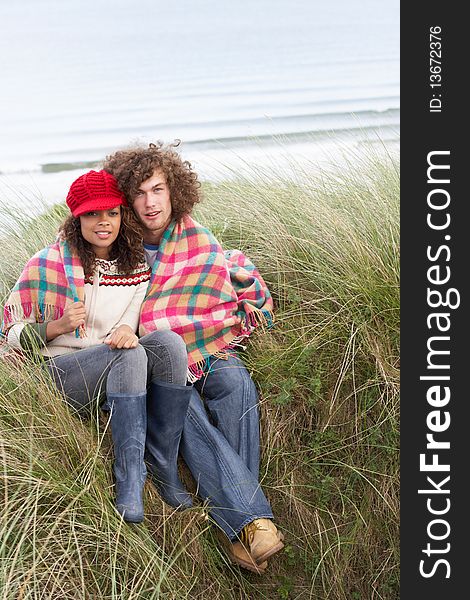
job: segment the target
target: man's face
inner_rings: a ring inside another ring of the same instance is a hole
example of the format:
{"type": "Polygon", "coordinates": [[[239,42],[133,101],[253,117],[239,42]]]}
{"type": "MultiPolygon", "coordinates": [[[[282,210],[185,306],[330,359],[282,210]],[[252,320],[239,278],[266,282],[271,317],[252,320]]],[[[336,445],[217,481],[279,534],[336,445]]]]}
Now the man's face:
{"type": "Polygon", "coordinates": [[[142,182],[133,200],[132,206],[137,217],[144,228],[144,240],[150,243],[154,242],[158,242],[171,220],[172,210],[169,189],[164,174],[160,171],[155,171],[153,176],[142,182]]]}

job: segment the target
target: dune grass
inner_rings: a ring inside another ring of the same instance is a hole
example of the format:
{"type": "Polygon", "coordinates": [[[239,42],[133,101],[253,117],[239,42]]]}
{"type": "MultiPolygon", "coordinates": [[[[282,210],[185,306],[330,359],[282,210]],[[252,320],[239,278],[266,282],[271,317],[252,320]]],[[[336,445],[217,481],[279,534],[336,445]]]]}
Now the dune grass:
{"type": "MultiPolygon", "coordinates": [[[[263,578],[228,565],[202,503],[182,514],[173,512],[161,502],[151,484],[146,484],[146,519],[140,527],[124,524],[113,508],[112,456],[108,425],[98,413],[89,421],[80,420],[63,404],[39,364],[0,362],[0,454],[2,510],[0,524],[0,598],[104,598],[108,599],[173,598],[269,599],[308,598],[339,600],[398,599],[399,403],[399,251],[398,168],[393,158],[372,158],[318,173],[292,163],[276,176],[258,171],[227,182],[204,184],[204,200],[194,217],[212,229],[225,248],[239,248],[248,254],[259,268],[274,295],[277,321],[272,331],[252,338],[244,357],[261,393],[262,484],[286,538],[286,549],[271,561],[263,578]]],[[[65,208],[58,206],[28,221],[2,211],[4,235],[0,247],[0,302],[16,279],[26,259],[53,239],[65,208]]],[[[191,487],[188,471],[183,474],[191,487]]]]}

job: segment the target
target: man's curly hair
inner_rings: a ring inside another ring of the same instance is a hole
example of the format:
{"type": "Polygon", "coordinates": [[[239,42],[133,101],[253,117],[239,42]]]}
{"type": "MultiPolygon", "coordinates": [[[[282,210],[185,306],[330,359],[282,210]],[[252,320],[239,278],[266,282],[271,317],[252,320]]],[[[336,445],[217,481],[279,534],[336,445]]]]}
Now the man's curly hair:
{"type": "Polygon", "coordinates": [[[103,169],[112,174],[118,182],[119,188],[125,195],[128,202],[131,206],[141,184],[157,171],[161,171],[165,177],[169,189],[172,208],[172,217],[179,222],[183,216],[191,213],[193,206],[201,200],[200,193],[200,183],[189,162],[182,159],[175,149],[181,143],[177,141],[172,144],[165,145],[161,142],[149,144],[148,148],[141,146],[135,146],[124,150],[120,150],[107,157],[103,165],[103,169]]]}
{"type": "MultiPolygon", "coordinates": [[[[117,265],[120,273],[130,274],[140,263],[144,262],[143,241],[143,231],[132,210],[121,205],[121,223],[119,233],[111,248],[109,260],[117,259],[117,265]]],[[[81,232],[80,218],[70,215],[61,226],[59,232],[60,238],[67,241],[72,249],[78,256],[81,262],[86,276],[92,275],[94,271],[96,256],[90,243],[85,240],[81,232]]]]}

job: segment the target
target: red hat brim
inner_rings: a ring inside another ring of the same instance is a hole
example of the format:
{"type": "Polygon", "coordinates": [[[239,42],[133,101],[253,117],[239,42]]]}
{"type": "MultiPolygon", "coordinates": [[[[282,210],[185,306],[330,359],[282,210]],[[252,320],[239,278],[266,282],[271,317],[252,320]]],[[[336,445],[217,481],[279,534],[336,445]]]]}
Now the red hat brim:
{"type": "Polygon", "coordinates": [[[72,212],[73,216],[76,217],[80,216],[88,212],[104,210],[108,210],[114,208],[118,206],[127,206],[127,202],[125,200],[117,201],[117,199],[114,195],[114,197],[108,198],[91,199],[83,203],[72,212]]]}

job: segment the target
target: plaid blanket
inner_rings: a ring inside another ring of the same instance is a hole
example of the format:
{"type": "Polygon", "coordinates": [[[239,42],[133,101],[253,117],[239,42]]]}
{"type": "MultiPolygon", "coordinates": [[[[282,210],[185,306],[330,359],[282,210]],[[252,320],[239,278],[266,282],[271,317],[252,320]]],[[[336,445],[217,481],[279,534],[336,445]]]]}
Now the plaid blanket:
{"type": "Polygon", "coordinates": [[[253,263],[241,251],[224,252],[211,232],[197,223],[187,215],[180,223],[172,222],[163,235],[157,254],[148,291],[142,306],[139,331],[141,335],[157,330],[171,330],[179,334],[185,342],[188,350],[190,376],[193,381],[200,378],[208,368],[208,359],[212,356],[225,357],[228,351],[236,346],[258,326],[271,325],[273,304],[269,290],[253,263]]]}
{"type": "MultiPolygon", "coordinates": [[[[12,324],[26,320],[33,316],[36,322],[43,322],[47,320],[56,320],[62,316],[65,308],[70,303],[84,300],[84,272],[80,261],[77,257],[72,255],[67,242],[61,241],[48,246],[37,253],[28,261],[10,294],[4,308],[1,332],[4,333],[12,324]]],[[[82,337],[86,334],[82,326],[79,331],[75,334],[82,337]]]]}

